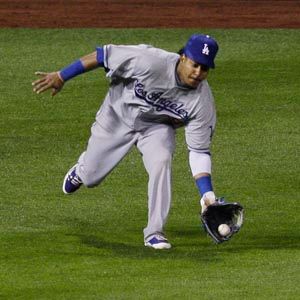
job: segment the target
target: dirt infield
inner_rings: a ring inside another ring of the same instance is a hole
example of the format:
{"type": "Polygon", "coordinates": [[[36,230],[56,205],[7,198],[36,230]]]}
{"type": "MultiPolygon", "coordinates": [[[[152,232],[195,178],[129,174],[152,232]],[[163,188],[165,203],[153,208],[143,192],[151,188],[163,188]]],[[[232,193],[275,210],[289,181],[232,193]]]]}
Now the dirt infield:
{"type": "Polygon", "coordinates": [[[276,0],[249,1],[243,0],[221,0],[217,1],[203,0],[198,1],[187,0],[183,1],[175,0],[104,0],[100,1],[84,0],[70,0],[66,1],[60,0],[45,1],[37,0],[0,0],[0,27],[56,28],[77,28],[86,27],[99,28],[103,27],[120,28],[129,28],[142,27],[146,28],[179,27],[226,28],[300,28],[300,0],[288,0],[284,1],[276,0]]]}

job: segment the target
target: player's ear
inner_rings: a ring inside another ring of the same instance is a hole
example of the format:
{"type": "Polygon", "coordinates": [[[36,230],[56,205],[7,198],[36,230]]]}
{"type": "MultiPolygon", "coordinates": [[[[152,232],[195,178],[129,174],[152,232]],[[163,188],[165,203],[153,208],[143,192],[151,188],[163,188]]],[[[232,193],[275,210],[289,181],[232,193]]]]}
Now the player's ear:
{"type": "Polygon", "coordinates": [[[180,62],[185,62],[186,58],[185,54],[182,54],[180,57],[180,62]]]}

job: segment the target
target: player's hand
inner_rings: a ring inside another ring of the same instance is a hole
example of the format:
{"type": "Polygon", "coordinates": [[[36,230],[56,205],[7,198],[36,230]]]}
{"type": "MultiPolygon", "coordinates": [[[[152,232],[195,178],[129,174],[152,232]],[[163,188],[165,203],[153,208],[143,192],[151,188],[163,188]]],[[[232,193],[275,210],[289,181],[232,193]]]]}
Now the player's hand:
{"type": "Polygon", "coordinates": [[[41,72],[37,71],[39,72],[35,72],[35,75],[38,75],[40,78],[32,83],[33,89],[35,93],[39,94],[49,89],[52,89],[52,96],[55,96],[63,87],[64,83],[60,76],[59,76],[58,72],[50,72],[52,73],[41,72]]]}
{"type": "Polygon", "coordinates": [[[216,201],[216,197],[214,192],[212,191],[208,191],[210,192],[206,192],[202,197],[200,201],[201,207],[201,212],[203,213],[209,205],[214,204],[216,201]]]}

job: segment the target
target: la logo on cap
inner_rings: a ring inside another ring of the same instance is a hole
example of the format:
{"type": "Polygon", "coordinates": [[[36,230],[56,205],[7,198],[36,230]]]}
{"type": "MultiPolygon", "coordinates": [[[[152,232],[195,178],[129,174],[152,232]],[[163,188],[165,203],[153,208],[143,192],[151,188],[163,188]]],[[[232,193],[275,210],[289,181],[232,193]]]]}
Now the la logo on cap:
{"type": "Polygon", "coordinates": [[[203,49],[202,48],[202,53],[206,55],[209,55],[209,49],[207,44],[205,42],[203,49]]]}

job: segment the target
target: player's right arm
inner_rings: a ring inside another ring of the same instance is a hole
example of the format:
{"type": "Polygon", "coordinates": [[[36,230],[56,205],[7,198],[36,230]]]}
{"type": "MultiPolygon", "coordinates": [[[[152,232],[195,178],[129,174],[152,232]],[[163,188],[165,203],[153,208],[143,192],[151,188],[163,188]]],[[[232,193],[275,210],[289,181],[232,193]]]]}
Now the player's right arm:
{"type": "Polygon", "coordinates": [[[100,60],[99,55],[97,58],[97,51],[89,54],[83,57],[69,65],[60,71],[47,73],[48,72],[35,72],[35,75],[38,75],[40,78],[36,80],[32,83],[33,89],[35,93],[39,94],[49,89],[52,89],[52,96],[56,95],[63,87],[65,82],[76,76],[88,71],[92,70],[103,65],[98,61],[100,60]]]}
{"type": "Polygon", "coordinates": [[[52,96],[56,95],[63,87],[64,83],[74,77],[83,73],[99,67],[103,67],[107,70],[109,70],[108,77],[118,76],[126,78],[130,77],[131,78],[140,73],[145,73],[145,63],[136,64],[137,59],[149,46],[145,45],[133,46],[127,46],[105,45],[105,46],[96,48],[96,51],[81,58],[59,71],[50,73],[40,72],[35,72],[36,75],[40,76],[40,78],[32,83],[34,92],[38,94],[52,88],[52,96]]]}

